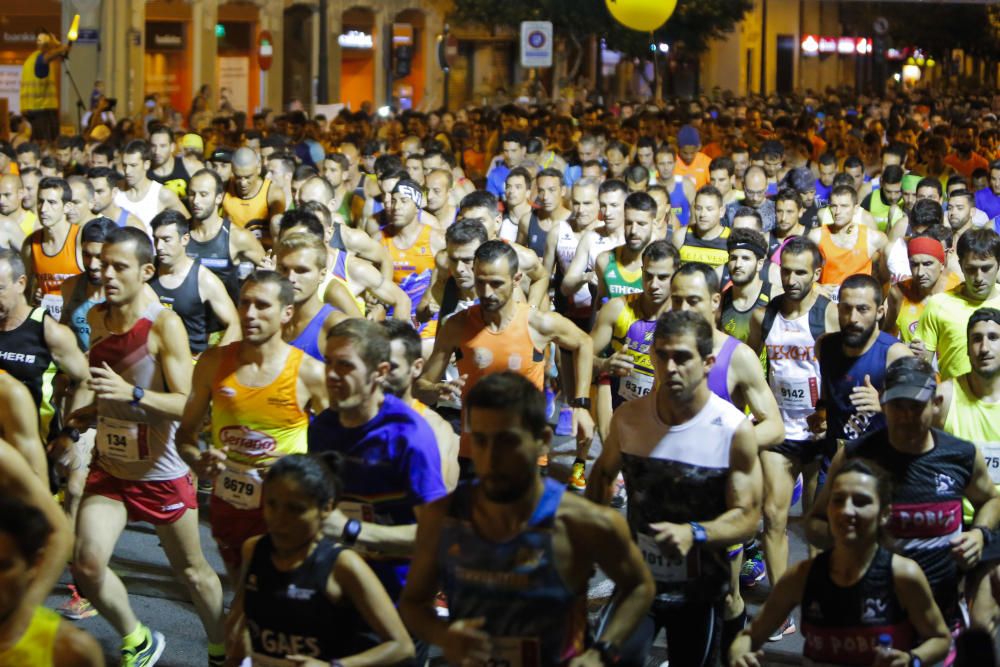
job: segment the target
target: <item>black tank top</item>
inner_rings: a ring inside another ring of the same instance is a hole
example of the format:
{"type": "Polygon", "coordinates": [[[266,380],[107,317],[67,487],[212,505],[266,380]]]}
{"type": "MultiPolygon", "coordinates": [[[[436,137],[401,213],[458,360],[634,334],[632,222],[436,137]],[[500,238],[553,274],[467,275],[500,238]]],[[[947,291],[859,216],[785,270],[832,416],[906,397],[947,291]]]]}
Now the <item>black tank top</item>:
{"type": "Polygon", "coordinates": [[[829,576],[831,552],[827,551],[818,555],[811,564],[801,601],[802,629],[804,641],[803,654],[806,659],[824,664],[847,665],[872,665],[880,634],[889,634],[892,638],[892,648],[906,652],[915,645],[915,631],[895,593],[892,569],[892,552],[879,546],[876,554],[862,578],[852,586],[842,587],[834,583],[829,576]]]}
{"type": "Polygon", "coordinates": [[[4,370],[27,387],[38,409],[43,405],[43,389],[46,371],[53,365],[53,359],[44,337],[44,318],[50,317],[43,307],[33,309],[23,323],[12,331],[0,331],[0,370],[4,370]]]}
{"type": "Polygon", "coordinates": [[[537,214],[532,210],[529,221],[529,225],[527,237],[527,247],[536,253],[540,259],[544,259],[546,243],[548,234],[541,227],[537,214]]]}
{"type": "Polygon", "coordinates": [[[926,575],[937,603],[947,623],[951,624],[959,619],[958,588],[961,574],[951,553],[950,540],[960,535],[962,528],[962,496],[972,476],[975,460],[975,445],[939,430],[931,429],[935,447],[930,451],[916,456],[900,452],[889,444],[887,429],[882,428],[847,446],[845,455],[874,461],[889,474],[892,482],[892,501],[887,544],[893,551],[916,561],[926,575]]]}
{"type": "Polygon", "coordinates": [[[182,159],[178,157],[173,159],[173,168],[170,173],[165,176],[158,176],[151,168],[147,173],[148,178],[166,186],[170,185],[172,189],[181,197],[185,196],[187,192],[187,185],[190,179],[190,175],[184,164],[182,159]]]}
{"type": "Polygon", "coordinates": [[[858,413],[850,399],[853,389],[864,384],[865,376],[868,375],[873,386],[881,393],[884,387],[887,352],[899,340],[881,331],[876,341],[865,353],[858,357],[848,357],[843,350],[843,332],[835,332],[823,338],[819,345],[821,380],[822,384],[821,395],[827,408],[827,436],[828,440],[855,439],[886,426],[883,413],[858,413]]]}
{"type": "Polygon", "coordinates": [[[349,603],[333,604],[326,595],[328,578],[343,548],[324,538],[299,567],[285,573],[274,568],[271,556],[272,544],[269,535],[264,535],[255,546],[244,581],[244,611],[254,654],[274,658],[284,658],[289,654],[301,654],[323,661],[330,661],[365,651],[381,642],[361,619],[357,610],[349,603]]]}
{"type": "Polygon", "coordinates": [[[207,348],[208,330],[208,323],[210,307],[208,303],[203,301],[199,292],[198,275],[201,269],[199,261],[196,259],[178,288],[170,289],[162,285],[157,275],[148,283],[156,293],[164,306],[173,310],[181,319],[188,334],[191,353],[195,355],[199,354],[207,348]]]}
{"type": "Polygon", "coordinates": [[[219,232],[211,239],[205,242],[199,242],[191,237],[186,250],[188,256],[199,259],[202,265],[210,270],[220,278],[234,303],[238,303],[239,286],[237,265],[232,261],[230,250],[230,220],[224,219],[219,232]]]}

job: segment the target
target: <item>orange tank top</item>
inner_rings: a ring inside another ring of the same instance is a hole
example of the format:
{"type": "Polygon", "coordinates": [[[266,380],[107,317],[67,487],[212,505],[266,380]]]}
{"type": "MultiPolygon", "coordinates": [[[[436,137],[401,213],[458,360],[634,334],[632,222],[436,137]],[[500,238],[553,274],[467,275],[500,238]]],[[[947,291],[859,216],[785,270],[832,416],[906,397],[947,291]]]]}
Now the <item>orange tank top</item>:
{"type": "Polygon", "coordinates": [[[847,277],[857,274],[864,274],[871,275],[873,266],[868,252],[869,232],[867,225],[859,225],[857,240],[853,248],[845,249],[834,243],[832,235],[827,226],[821,227],[821,236],[819,248],[824,258],[824,266],[821,274],[820,283],[830,285],[840,285],[847,277]]]}
{"type": "Polygon", "coordinates": [[[224,197],[222,206],[225,214],[234,224],[252,231],[260,238],[264,230],[269,230],[269,215],[268,196],[271,184],[271,180],[263,179],[262,185],[256,194],[247,199],[240,198],[232,189],[227,189],[224,197]]]}
{"type": "Polygon", "coordinates": [[[384,231],[380,241],[387,249],[392,259],[394,271],[393,276],[393,281],[402,286],[414,276],[418,276],[426,272],[429,280],[429,272],[433,271],[435,263],[430,241],[433,230],[430,226],[418,221],[410,224],[421,224],[421,230],[413,244],[408,249],[400,249],[396,244],[394,236],[385,236],[384,231]]]}
{"type": "Polygon", "coordinates": [[[37,230],[31,234],[31,247],[34,269],[42,293],[48,295],[59,295],[62,283],[70,277],[82,273],[83,268],[79,263],[77,257],[77,248],[80,229],[79,225],[71,224],[67,237],[61,249],[54,256],[47,255],[42,248],[43,236],[43,230],[37,230]]]}
{"type": "Polygon", "coordinates": [[[212,436],[215,447],[228,446],[228,459],[243,465],[266,466],[285,454],[306,453],[309,414],[298,405],[298,374],[304,355],[302,350],[290,346],[284,367],[271,383],[260,387],[244,385],[236,378],[240,341],[220,348],[222,359],[214,379],[212,389],[212,436]]]}

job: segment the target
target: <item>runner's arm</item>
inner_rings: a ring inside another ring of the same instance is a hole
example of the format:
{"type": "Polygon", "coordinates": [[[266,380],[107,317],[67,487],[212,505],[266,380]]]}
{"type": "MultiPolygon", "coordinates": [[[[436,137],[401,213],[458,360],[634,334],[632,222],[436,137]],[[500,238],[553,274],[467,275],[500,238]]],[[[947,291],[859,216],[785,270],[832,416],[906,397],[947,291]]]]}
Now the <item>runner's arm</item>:
{"type": "Polygon", "coordinates": [[[23,457],[5,441],[0,440],[0,491],[11,497],[15,497],[36,508],[44,514],[52,529],[41,551],[41,557],[35,566],[36,574],[20,603],[32,607],[42,605],[64,570],[72,548],[73,536],[65,514],[57,504],[48,487],[48,483],[38,478],[23,457]]]}
{"type": "Polygon", "coordinates": [[[161,187],[159,197],[159,202],[162,206],[164,210],[174,210],[182,214],[187,218],[190,218],[190,214],[175,192],[167,187],[161,187]]]}
{"type": "MultiPolygon", "coordinates": [[[[830,498],[830,490],[831,484],[824,484],[820,488],[805,521],[805,532],[808,543],[819,549],[830,549],[833,544],[827,513],[827,508],[830,498]]],[[[846,460],[845,448],[841,448],[833,457],[827,473],[827,479],[832,481],[846,460]]]]}
{"type": "MultiPolygon", "coordinates": [[[[303,402],[303,410],[307,407],[313,415],[318,415],[329,406],[329,397],[325,382],[325,368],[324,363],[307,355],[304,355],[299,372],[299,380],[302,384],[300,391],[307,400],[303,402]]],[[[320,344],[320,350],[325,349],[325,338],[320,344]]]]}
{"type": "Polygon", "coordinates": [[[748,338],[746,342],[751,349],[758,354],[760,354],[764,345],[762,328],[764,316],[766,309],[762,306],[758,306],[752,311],[750,320],[748,338]]]}
{"type": "Polygon", "coordinates": [[[922,642],[912,649],[906,657],[915,656],[924,664],[936,664],[945,658],[950,649],[951,637],[941,612],[935,602],[927,579],[921,568],[913,561],[898,555],[892,555],[892,570],[895,590],[899,600],[922,642]]]}
{"type": "Polygon", "coordinates": [[[324,295],[324,302],[346,314],[349,317],[358,318],[362,318],[363,315],[348,287],[338,280],[331,280],[326,289],[324,295]]]}
{"type": "Polygon", "coordinates": [[[742,380],[740,391],[754,418],[753,432],[758,447],[765,447],[782,443],[785,435],[784,426],[775,397],[767,383],[759,359],[747,345],[739,345],[732,358],[733,368],[742,380]]]}
{"type": "Polygon", "coordinates": [[[171,311],[167,310],[160,314],[153,326],[153,332],[157,333],[158,355],[167,392],[146,391],[139,405],[157,411],[166,416],[178,419],[182,417],[186,401],[191,388],[193,364],[186,332],[180,317],[171,311]]]}
{"type": "Polygon", "coordinates": [[[43,321],[45,341],[56,365],[71,381],[72,396],[67,405],[67,410],[69,414],[92,403],[94,399],[93,393],[87,385],[87,381],[91,378],[88,360],[77,344],[75,336],[69,328],[56,322],[54,318],[44,316],[43,321]]]}
{"type": "Polygon", "coordinates": [[[622,469],[622,459],[619,439],[616,427],[619,420],[624,418],[617,410],[612,416],[608,439],[604,442],[600,454],[592,467],[584,494],[587,499],[602,505],[607,504],[611,497],[611,486],[617,478],[622,469]]]}
{"type": "MultiPolygon", "coordinates": [[[[464,321],[461,313],[449,318],[439,327],[434,343],[433,349],[413,387],[414,395],[423,402],[429,405],[435,405],[441,397],[442,385],[441,379],[444,375],[450,359],[457,346],[455,342],[459,330],[458,323],[464,321]]],[[[451,393],[458,394],[458,388],[447,390],[451,393]]]]}
{"type": "Polygon", "coordinates": [[[184,406],[175,440],[178,453],[189,466],[194,466],[200,458],[202,451],[198,444],[198,438],[210,409],[212,386],[219,360],[219,348],[210,348],[203,353],[194,367],[190,393],[184,406]]]}
{"type": "Polygon", "coordinates": [[[713,520],[703,523],[708,545],[721,547],[744,542],[752,538],[757,529],[761,514],[762,492],[762,477],[755,435],[748,420],[744,420],[734,433],[730,450],[730,469],[726,491],[727,511],[713,520]]]}
{"type": "Polygon", "coordinates": [[[61,620],[57,628],[53,649],[52,662],[52,667],[102,667],[106,664],[102,650],[95,638],[82,629],[74,627],[71,623],[65,620],[61,620]]]}
{"type": "Polygon", "coordinates": [[[440,618],[435,611],[435,599],[441,588],[439,574],[438,551],[441,527],[450,502],[450,496],[426,506],[419,517],[413,558],[399,604],[399,612],[414,637],[430,644],[443,647],[447,643],[448,622],[440,618]]]}
{"type": "MultiPolygon", "coordinates": [[[[331,572],[328,587],[342,590],[361,617],[383,642],[361,653],[344,657],[337,660],[343,667],[364,667],[397,664],[414,657],[414,645],[400,616],[380,581],[367,563],[356,552],[345,550],[340,553],[331,572]]],[[[332,633],[339,628],[331,628],[332,633]]]]}
{"type": "Polygon", "coordinates": [[[12,377],[8,376],[3,378],[4,392],[6,400],[0,406],[0,414],[2,421],[0,428],[0,435],[22,455],[39,479],[47,481],[47,460],[40,436],[37,413],[22,408],[33,404],[33,399],[28,389],[20,382],[12,377]]]}
{"type": "MultiPolygon", "coordinates": [[[[387,556],[406,557],[414,554],[414,549],[417,525],[413,524],[395,525],[385,525],[364,521],[359,535],[356,542],[357,547],[367,551],[372,551],[387,556]]],[[[348,518],[341,510],[335,509],[325,520],[322,527],[323,534],[333,540],[341,540],[348,518]]],[[[419,522],[421,507],[412,508],[419,522]]]]}
{"type": "Polygon", "coordinates": [[[368,261],[378,269],[383,278],[391,281],[393,274],[393,263],[388,250],[384,245],[373,240],[369,235],[362,231],[348,227],[341,228],[342,237],[347,248],[357,256],[368,261]]]}
{"type": "Polygon", "coordinates": [[[208,304],[220,323],[225,327],[223,337],[218,345],[223,346],[243,339],[237,309],[222,282],[211,270],[202,267],[198,274],[199,294],[203,302],[208,304]]]}
{"type": "Polygon", "coordinates": [[[266,253],[261,243],[253,233],[235,224],[230,224],[231,251],[231,258],[233,262],[245,261],[253,263],[255,267],[260,268],[263,264],[266,253]]]}
{"type": "Polygon", "coordinates": [[[740,632],[734,640],[729,650],[728,658],[731,665],[743,665],[748,663],[736,661],[741,657],[757,652],[765,645],[770,635],[777,630],[799,604],[803,594],[812,560],[805,560],[791,566],[775,585],[749,626],[740,632]]]}
{"type": "Polygon", "coordinates": [[[550,275],[546,270],[533,251],[522,248],[518,248],[520,267],[525,278],[530,281],[527,297],[529,305],[535,308],[540,308],[548,293],[550,275]],[[525,257],[527,261],[521,262],[525,257]]]}
{"type": "Polygon", "coordinates": [[[408,294],[392,280],[391,275],[388,279],[382,274],[369,262],[351,262],[351,280],[355,280],[380,301],[393,310],[392,318],[412,323],[412,302],[408,294]]]}
{"type": "Polygon", "coordinates": [[[593,233],[589,232],[583,235],[577,248],[577,250],[567,270],[560,287],[562,294],[568,297],[573,295],[582,287],[588,284],[587,267],[589,259],[589,249],[591,240],[593,233]]]}

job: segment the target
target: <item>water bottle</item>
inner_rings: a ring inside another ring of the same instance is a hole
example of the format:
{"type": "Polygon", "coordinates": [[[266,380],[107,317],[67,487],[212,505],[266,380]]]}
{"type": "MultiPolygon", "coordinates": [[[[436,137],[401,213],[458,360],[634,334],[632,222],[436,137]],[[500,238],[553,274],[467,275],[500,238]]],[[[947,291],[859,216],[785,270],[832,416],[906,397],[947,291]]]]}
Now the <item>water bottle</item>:
{"type": "Polygon", "coordinates": [[[876,650],[876,655],[880,657],[891,657],[892,637],[889,633],[883,633],[878,636],[878,644],[876,650]]]}

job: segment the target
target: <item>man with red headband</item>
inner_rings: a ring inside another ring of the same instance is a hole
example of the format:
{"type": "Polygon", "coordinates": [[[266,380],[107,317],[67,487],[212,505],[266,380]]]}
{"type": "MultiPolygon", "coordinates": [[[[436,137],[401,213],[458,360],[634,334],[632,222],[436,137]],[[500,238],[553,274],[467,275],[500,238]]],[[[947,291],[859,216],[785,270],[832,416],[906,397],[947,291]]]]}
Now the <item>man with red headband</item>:
{"type": "Polygon", "coordinates": [[[914,339],[920,317],[930,296],[952,289],[961,282],[961,278],[947,268],[946,253],[950,251],[952,234],[950,229],[936,224],[906,243],[911,276],[890,287],[886,315],[883,321],[883,330],[897,337],[909,345],[914,339]]]}

